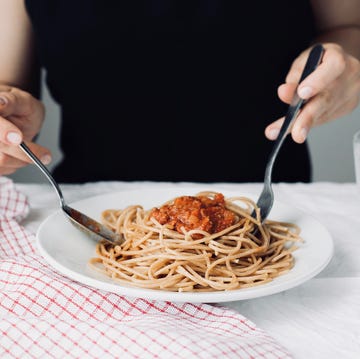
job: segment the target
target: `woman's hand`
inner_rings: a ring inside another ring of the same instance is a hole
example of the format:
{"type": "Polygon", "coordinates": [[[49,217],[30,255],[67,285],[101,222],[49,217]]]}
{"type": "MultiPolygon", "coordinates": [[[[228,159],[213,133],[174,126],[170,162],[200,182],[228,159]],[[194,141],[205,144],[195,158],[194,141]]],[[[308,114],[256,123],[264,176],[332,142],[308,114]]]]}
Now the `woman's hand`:
{"type": "Polygon", "coordinates": [[[45,112],[43,104],[28,93],[17,88],[3,85],[0,85],[0,175],[5,175],[13,173],[18,169],[32,162],[18,146],[23,140],[40,159],[45,165],[51,162],[51,155],[49,150],[32,142],[33,138],[38,134],[44,120],[44,116],[45,112]]]}
{"type": "MultiPolygon", "coordinates": [[[[291,134],[294,141],[298,143],[302,143],[306,140],[309,130],[313,127],[341,117],[349,113],[355,109],[359,103],[360,99],[360,61],[345,52],[341,46],[331,43],[324,44],[325,52],[321,63],[316,70],[300,83],[297,91],[299,96],[307,101],[298,116],[291,130],[291,134]]],[[[279,86],[278,91],[279,98],[284,102],[288,104],[291,102],[310,50],[310,48],[305,51],[294,61],[286,78],[286,83],[279,86]]],[[[284,120],[284,117],[269,125],[265,130],[265,134],[268,139],[273,140],[277,138],[280,128],[284,120]]]]}

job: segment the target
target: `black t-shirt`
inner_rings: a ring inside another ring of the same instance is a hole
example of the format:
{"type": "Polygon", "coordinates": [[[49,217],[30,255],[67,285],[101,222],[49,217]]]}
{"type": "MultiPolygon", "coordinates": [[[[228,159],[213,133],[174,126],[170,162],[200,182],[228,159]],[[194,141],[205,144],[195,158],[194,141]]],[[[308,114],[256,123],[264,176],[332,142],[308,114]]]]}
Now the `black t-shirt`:
{"type": "MultiPolygon", "coordinates": [[[[287,107],[277,98],[277,87],[283,82],[293,60],[309,45],[314,33],[311,9],[307,1],[274,0],[270,1],[180,0],[125,1],[80,0],[27,0],[26,4],[36,35],[38,56],[47,75],[46,79],[50,92],[62,109],[60,141],[65,160],[55,169],[54,176],[60,182],[79,182],[105,180],[121,180],[262,182],[264,175],[265,163],[274,144],[263,136],[266,125],[285,114],[287,107]]],[[[309,181],[311,169],[307,146],[296,144],[288,137],[281,150],[273,171],[273,181],[309,181]]]]}

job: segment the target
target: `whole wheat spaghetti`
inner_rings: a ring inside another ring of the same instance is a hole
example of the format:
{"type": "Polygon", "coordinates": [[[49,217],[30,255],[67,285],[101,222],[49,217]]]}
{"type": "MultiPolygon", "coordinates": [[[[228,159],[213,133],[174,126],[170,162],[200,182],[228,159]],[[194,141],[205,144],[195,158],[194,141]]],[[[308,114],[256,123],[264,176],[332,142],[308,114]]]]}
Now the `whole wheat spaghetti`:
{"type": "Polygon", "coordinates": [[[92,267],[106,274],[116,281],[138,287],[171,291],[216,291],[231,290],[250,287],[268,282],[291,269],[295,263],[292,253],[296,248],[296,243],[301,241],[299,228],[294,224],[268,220],[261,224],[259,218],[259,209],[251,199],[244,197],[224,198],[222,194],[214,192],[202,192],[192,196],[178,197],[167,202],[158,208],[146,210],[139,205],[133,205],[121,210],[106,209],[102,214],[102,222],[125,238],[125,242],[120,245],[114,245],[104,242],[97,244],[95,257],[89,261],[92,267]],[[257,220],[250,216],[254,208],[257,213],[257,220]]]}

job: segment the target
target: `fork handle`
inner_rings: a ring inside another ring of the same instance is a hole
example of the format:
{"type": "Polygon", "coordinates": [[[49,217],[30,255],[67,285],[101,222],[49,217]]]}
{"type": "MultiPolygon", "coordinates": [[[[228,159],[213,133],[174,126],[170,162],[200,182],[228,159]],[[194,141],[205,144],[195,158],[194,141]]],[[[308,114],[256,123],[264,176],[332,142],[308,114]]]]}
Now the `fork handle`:
{"type": "MultiPolygon", "coordinates": [[[[296,118],[300,109],[304,105],[305,101],[298,96],[298,95],[296,90],[294,96],[286,114],[285,119],[275,143],[269,158],[268,164],[266,168],[265,176],[265,180],[271,180],[271,173],[273,164],[281,146],[285,139],[289,128],[292,124],[296,118]]],[[[324,51],[324,47],[320,44],[316,44],[310,52],[299,82],[300,83],[317,68],[321,61],[324,51]]]]}
{"type": "Polygon", "coordinates": [[[312,49],[309,54],[308,58],[301,76],[299,82],[299,84],[309,75],[317,68],[321,61],[323,56],[324,50],[322,44],[316,44],[312,49]]]}

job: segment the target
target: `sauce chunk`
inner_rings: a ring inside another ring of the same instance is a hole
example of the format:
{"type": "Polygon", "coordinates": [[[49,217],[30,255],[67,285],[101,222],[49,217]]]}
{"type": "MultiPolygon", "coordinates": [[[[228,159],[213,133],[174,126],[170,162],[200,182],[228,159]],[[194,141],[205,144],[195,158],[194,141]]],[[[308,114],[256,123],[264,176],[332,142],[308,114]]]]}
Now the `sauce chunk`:
{"type": "MultiPolygon", "coordinates": [[[[169,228],[175,230],[180,233],[184,233],[183,228],[185,231],[194,230],[202,230],[211,234],[219,232],[232,225],[236,222],[236,214],[225,208],[225,201],[224,196],[220,193],[216,193],[213,199],[205,196],[182,196],[175,199],[172,204],[163,205],[162,207],[153,209],[150,216],[156,219],[162,225],[168,225],[169,228]]],[[[203,236],[198,234],[193,236],[195,238],[200,238],[203,236]]]]}

